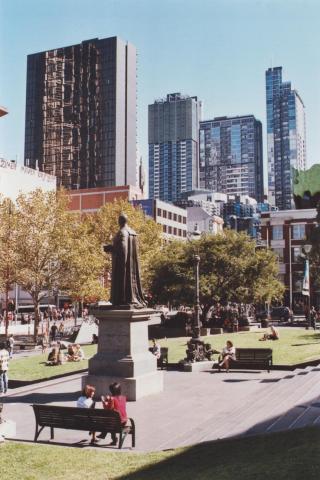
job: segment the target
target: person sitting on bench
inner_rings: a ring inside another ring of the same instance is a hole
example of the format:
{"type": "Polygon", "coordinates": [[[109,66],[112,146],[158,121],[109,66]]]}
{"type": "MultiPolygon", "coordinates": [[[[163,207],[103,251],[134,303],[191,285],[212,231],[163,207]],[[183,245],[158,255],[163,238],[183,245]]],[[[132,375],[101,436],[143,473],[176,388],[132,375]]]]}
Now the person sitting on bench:
{"type": "MultiPolygon", "coordinates": [[[[80,408],[95,408],[95,401],[93,400],[95,393],[95,387],[90,385],[86,385],[82,391],[82,395],[78,398],[77,403],[77,407],[80,408]]],[[[95,432],[90,432],[88,433],[92,436],[90,444],[91,443],[92,444],[96,443],[95,432]]]]}
{"type": "Polygon", "coordinates": [[[159,344],[157,343],[156,339],[153,338],[152,340],[153,344],[151,348],[151,350],[154,356],[156,356],[157,359],[160,359],[161,355],[161,348],[159,344]]]}
{"type": "MultiPolygon", "coordinates": [[[[109,387],[111,395],[107,395],[106,397],[102,396],[101,398],[104,409],[114,410],[119,413],[122,426],[126,425],[128,418],[126,410],[126,397],[121,394],[121,386],[118,382],[113,382],[109,387]]],[[[111,433],[112,441],[110,445],[117,445],[117,438],[115,433],[111,433]]],[[[106,437],[107,432],[101,432],[96,438],[102,439],[106,437]]]]}
{"type": "Polygon", "coordinates": [[[220,361],[219,365],[219,369],[224,367],[226,370],[226,372],[229,372],[230,361],[232,361],[236,360],[236,350],[233,344],[229,339],[226,343],[226,345],[223,349],[220,356],[219,361],[220,361]]]}

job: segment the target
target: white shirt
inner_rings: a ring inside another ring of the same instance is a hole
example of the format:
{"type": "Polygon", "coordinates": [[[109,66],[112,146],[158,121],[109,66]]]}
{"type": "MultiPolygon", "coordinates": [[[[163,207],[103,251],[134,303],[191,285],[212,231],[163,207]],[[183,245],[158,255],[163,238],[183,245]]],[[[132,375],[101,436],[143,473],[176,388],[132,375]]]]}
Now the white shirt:
{"type": "Polygon", "coordinates": [[[222,354],[225,355],[230,355],[231,357],[235,357],[236,350],[235,347],[229,347],[231,348],[225,347],[224,347],[222,351],[222,354]]]}
{"type": "Polygon", "coordinates": [[[80,408],[89,408],[91,407],[93,403],[93,399],[89,397],[88,399],[86,396],[80,396],[77,401],[77,407],[80,408]]]}

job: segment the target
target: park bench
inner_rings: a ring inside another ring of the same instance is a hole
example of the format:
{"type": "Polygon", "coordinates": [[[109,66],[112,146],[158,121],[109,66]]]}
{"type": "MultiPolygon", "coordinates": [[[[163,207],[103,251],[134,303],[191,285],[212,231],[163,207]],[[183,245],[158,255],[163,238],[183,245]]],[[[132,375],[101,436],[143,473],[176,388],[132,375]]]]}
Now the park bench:
{"type": "Polygon", "coordinates": [[[233,369],[245,368],[252,369],[258,369],[256,370],[264,369],[269,372],[272,367],[272,348],[236,348],[236,360],[230,362],[230,368],[233,369]]]}
{"type": "MultiPolygon", "coordinates": [[[[160,347],[160,356],[157,360],[157,367],[163,369],[165,365],[165,368],[167,368],[168,364],[168,347],[160,347]]],[[[149,350],[152,354],[153,350],[152,347],[150,347],[149,350]]]]}
{"type": "Polygon", "coordinates": [[[67,407],[50,405],[34,404],[32,406],[34,410],[36,421],[36,428],[34,440],[36,442],[41,432],[45,427],[49,427],[51,431],[50,439],[54,439],[54,428],[68,429],[91,432],[105,432],[119,434],[119,439],[118,448],[121,449],[126,436],[129,434],[132,436],[132,447],[135,448],[135,424],[132,418],[129,418],[130,425],[121,426],[120,416],[117,411],[101,409],[91,409],[72,407],[67,407]]]}

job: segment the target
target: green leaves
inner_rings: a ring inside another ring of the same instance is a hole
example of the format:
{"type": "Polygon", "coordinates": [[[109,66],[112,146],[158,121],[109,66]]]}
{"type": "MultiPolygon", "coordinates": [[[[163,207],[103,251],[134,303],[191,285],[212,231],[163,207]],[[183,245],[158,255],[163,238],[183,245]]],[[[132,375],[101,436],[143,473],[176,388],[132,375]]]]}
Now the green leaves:
{"type": "Polygon", "coordinates": [[[280,298],[283,293],[283,286],[277,279],[278,267],[276,258],[272,252],[267,250],[255,249],[255,243],[247,235],[225,230],[222,234],[202,236],[200,240],[185,243],[173,242],[164,246],[158,258],[153,260],[152,273],[151,292],[156,303],[170,302],[174,304],[186,303],[192,305],[194,297],[194,283],[193,258],[194,254],[200,254],[200,302],[206,305],[211,304],[216,301],[225,302],[229,301],[249,303],[260,301],[269,301],[273,298],[280,298]]]}

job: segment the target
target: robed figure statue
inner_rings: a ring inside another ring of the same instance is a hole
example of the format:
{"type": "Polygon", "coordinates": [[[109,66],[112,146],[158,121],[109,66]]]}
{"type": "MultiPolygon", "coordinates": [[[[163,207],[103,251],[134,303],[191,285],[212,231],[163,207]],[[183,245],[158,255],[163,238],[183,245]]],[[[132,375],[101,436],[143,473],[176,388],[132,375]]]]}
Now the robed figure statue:
{"type": "Polygon", "coordinates": [[[125,214],[121,213],[118,220],[120,228],[113,240],[113,245],[104,245],[104,251],[112,253],[112,270],[111,293],[111,302],[114,307],[137,308],[142,308],[147,305],[144,299],[141,285],[139,265],[138,254],[138,245],[136,232],[127,225],[127,218],[125,214]]]}

